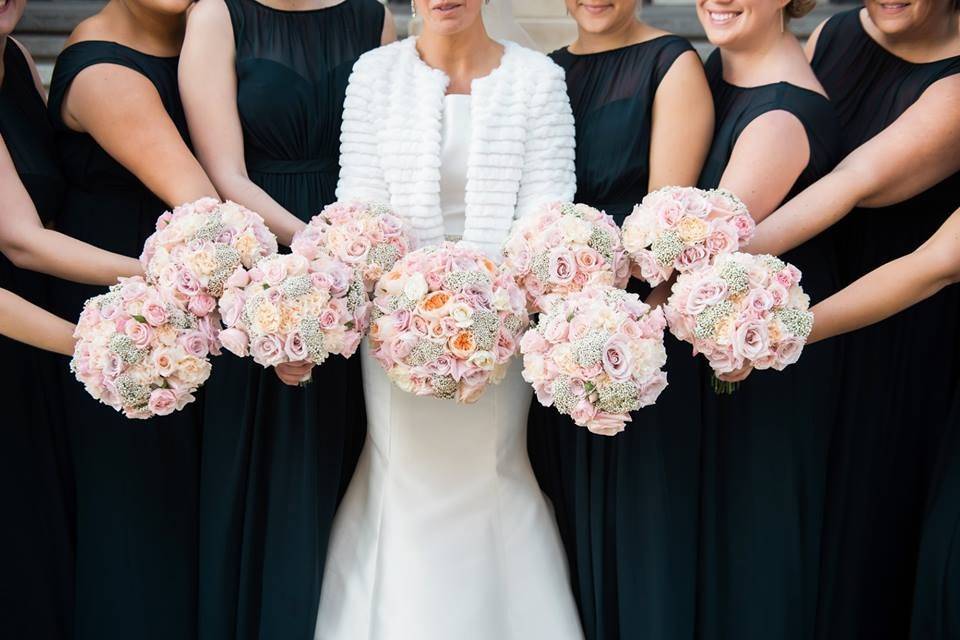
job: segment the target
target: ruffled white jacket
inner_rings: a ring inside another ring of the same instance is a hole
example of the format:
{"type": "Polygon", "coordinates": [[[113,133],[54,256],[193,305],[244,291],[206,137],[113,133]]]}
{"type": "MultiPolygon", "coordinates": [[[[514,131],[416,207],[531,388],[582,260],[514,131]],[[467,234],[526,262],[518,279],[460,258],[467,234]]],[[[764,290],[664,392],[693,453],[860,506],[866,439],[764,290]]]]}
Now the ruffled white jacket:
{"type": "MultiPolygon", "coordinates": [[[[513,222],[547,201],[571,201],[575,192],[575,128],[562,70],[544,55],[507,41],[500,66],[487,76],[474,80],[471,86],[472,135],[468,161],[464,240],[492,255],[498,254],[513,222]]],[[[439,243],[445,238],[440,199],[442,113],[449,78],[442,71],[429,67],[420,59],[413,37],[365,53],[355,64],[346,93],[341,139],[340,175],[336,196],[341,201],[357,200],[387,202],[408,220],[420,245],[439,243]]]]}

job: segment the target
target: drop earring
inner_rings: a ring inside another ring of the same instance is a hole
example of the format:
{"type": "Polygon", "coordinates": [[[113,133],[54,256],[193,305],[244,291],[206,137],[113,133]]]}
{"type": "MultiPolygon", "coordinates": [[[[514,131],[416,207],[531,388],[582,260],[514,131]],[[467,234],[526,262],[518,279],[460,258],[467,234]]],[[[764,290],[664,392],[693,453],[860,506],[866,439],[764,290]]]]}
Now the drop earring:
{"type": "Polygon", "coordinates": [[[411,16],[412,18],[416,18],[416,11],[415,0],[410,0],[411,12],[411,16]]]}

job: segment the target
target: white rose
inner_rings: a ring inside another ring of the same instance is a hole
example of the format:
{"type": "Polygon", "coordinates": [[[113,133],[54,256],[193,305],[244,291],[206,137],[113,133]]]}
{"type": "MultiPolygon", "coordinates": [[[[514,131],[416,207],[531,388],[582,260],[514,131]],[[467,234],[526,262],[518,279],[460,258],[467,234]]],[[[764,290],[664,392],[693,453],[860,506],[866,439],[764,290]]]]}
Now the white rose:
{"type": "Polygon", "coordinates": [[[469,363],[475,366],[482,371],[492,371],[496,363],[496,359],[493,353],[489,351],[477,351],[469,357],[469,363]]]}
{"type": "Polygon", "coordinates": [[[425,296],[429,289],[426,281],[423,275],[419,273],[415,273],[406,280],[403,291],[405,296],[410,300],[418,300],[422,297],[425,296]]]}

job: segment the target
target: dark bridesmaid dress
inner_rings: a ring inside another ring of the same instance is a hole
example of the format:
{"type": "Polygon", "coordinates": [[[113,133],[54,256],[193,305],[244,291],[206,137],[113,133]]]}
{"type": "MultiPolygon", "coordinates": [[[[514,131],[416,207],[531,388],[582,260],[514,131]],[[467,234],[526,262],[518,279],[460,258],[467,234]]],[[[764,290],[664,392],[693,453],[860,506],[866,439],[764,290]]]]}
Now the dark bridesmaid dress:
{"type": "MultiPolygon", "coordinates": [[[[668,336],[668,386],[656,404],[635,413],[625,432],[611,438],[592,434],[560,414],[532,403],[528,444],[531,460],[543,489],[553,502],[570,564],[572,581],[586,636],[591,640],[692,638],[694,633],[698,449],[700,411],[697,366],[686,347],[668,336]]],[[[577,201],[605,210],[620,224],[647,192],[653,104],[656,90],[676,59],[693,47],[677,36],[665,36],[623,48],[594,54],[576,55],[563,48],[550,55],[566,71],[567,85],[577,127],[577,201]]],[[[636,291],[644,298],[650,288],[637,286],[636,291]]]]}
{"type": "MultiPolygon", "coordinates": [[[[931,473],[941,448],[951,405],[956,401],[960,371],[960,288],[950,287],[935,296],[887,320],[849,335],[843,340],[846,353],[842,415],[831,450],[827,516],[825,520],[819,638],[907,638],[924,509],[930,494],[931,473]]],[[[960,56],[922,64],[907,62],[884,49],[865,32],[858,9],[835,15],[825,25],[818,40],[812,64],[836,108],[842,126],[844,154],[854,149],[890,125],[936,81],[960,73],[960,56]]],[[[845,285],[877,267],[910,252],[927,240],[960,204],[960,172],[910,199],[889,207],[854,210],[837,226],[842,249],[838,252],[841,284],[845,285]]],[[[960,614],[960,600],[948,604],[953,616],[960,614]]],[[[927,540],[939,537],[939,532],[927,532],[927,540]]]]}
{"type": "MultiPolygon", "coordinates": [[[[304,388],[286,386],[272,371],[227,354],[219,358],[207,386],[207,406],[204,423],[201,499],[200,637],[204,640],[307,640],[313,637],[328,539],[335,511],[351,475],[366,432],[358,358],[333,358],[313,371],[313,381],[304,388]]],[[[357,57],[380,44],[386,11],[376,0],[349,0],[329,8],[310,11],[280,11],[249,0],[226,0],[234,32],[239,113],[243,130],[246,165],[250,178],[287,210],[306,221],[335,199],[342,106],[348,77],[357,57]]]]}
{"type": "MultiPolygon", "coordinates": [[[[698,580],[698,637],[704,639],[777,640],[809,640],[816,622],[821,530],[830,437],[837,418],[841,357],[837,341],[826,341],[805,348],[800,361],[782,371],[756,371],[730,395],[718,395],[711,390],[712,373],[705,367],[701,484],[700,569],[698,580]]],[[[715,50],[706,65],[716,112],[716,133],[699,183],[702,188],[717,188],[740,135],[753,120],[775,110],[793,114],[805,127],[810,159],[785,198],[789,199],[830,171],[839,158],[839,124],[829,100],[821,94],[784,82],[746,88],[724,82],[721,55],[715,50]]],[[[803,271],[802,286],[814,303],[838,290],[835,236],[830,229],[781,257],[803,271]]]]}
{"type": "MultiPolygon", "coordinates": [[[[52,355],[0,336],[0,362],[4,363],[0,384],[0,403],[3,407],[0,482],[4,524],[0,529],[0,573],[0,637],[57,640],[71,637],[73,584],[73,486],[58,393],[57,359],[52,355]]],[[[46,106],[35,85],[26,58],[16,44],[8,38],[3,55],[5,73],[0,90],[0,136],[41,219],[49,223],[61,205],[64,186],[53,144],[53,133],[46,116],[46,106]]],[[[42,307],[47,306],[47,278],[18,268],[0,253],[0,286],[42,307]]]]}
{"type": "MultiPolygon", "coordinates": [[[[76,480],[77,524],[76,637],[81,640],[186,639],[196,637],[197,567],[197,520],[201,399],[175,414],[136,422],[91,398],[69,372],[66,357],[61,364],[64,408],[68,416],[68,435],[76,480]]],[[[64,97],[76,75],[93,65],[104,64],[127,67],[149,79],[184,139],[188,136],[177,87],[177,58],[154,57],[112,42],[86,41],[67,47],[58,58],[51,83],[49,104],[60,160],[68,185],[64,205],[56,222],[59,231],[105,250],[136,257],[166,206],[133,175],[113,159],[90,135],[70,130],[61,118],[64,97]]],[[[51,306],[64,318],[76,322],[85,300],[104,289],[60,281],[51,306]]]]}

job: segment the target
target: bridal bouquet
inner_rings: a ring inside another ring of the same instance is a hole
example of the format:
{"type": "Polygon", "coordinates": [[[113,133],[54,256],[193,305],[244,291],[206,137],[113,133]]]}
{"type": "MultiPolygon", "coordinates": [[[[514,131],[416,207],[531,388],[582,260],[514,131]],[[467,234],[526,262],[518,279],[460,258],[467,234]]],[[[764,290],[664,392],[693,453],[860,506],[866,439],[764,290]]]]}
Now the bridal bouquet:
{"type": "Polygon", "coordinates": [[[677,338],[692,343],[695,353],[704,353],[715,373],[731,373],[750,363],[756,369],[782,369],[798,360],[813,324],[813,315],[809,310],[809,298],[800,288],[801,273],[797,268],[773,256],[733,253],[718,257],[714,264],[692,272],[681,274],[674,285],[665,310],[671,331],[677,338]]]}
{"type": "Polygon", "coordinates": [[[295,235],[291,247],[294,252],[313,260],[322,255],[328,255],[355,269],[364,282],[367,291],[372,292],[375,284],[383,274],[390,270],[398,259],[410,252],[410,242],[403,222],[389,207],[380,204],[350,203],[337,202],[326,207],[321,213],[314,217],[306,227],[295,235]]]}
{"type": "Polygon", "coordinates": [[[598,434],[613,435],[624,430],[631,412],[654,403],[667,384],[666,373],[662,370],[667,357],[663,341],[666,322],[662,312],[641,302],[638,296],[613,287],[595,287],[562,298],[540,317],[537,325],[526,332],[520,343],[524,363],[523,376],[534,388],[539,402],[545,406],[553,406],[561,413],[570,416],[576,424],[598,434]]]}
{"type": "Polygon", "coordinates": [[[203,317],[215,310],[226,280],[239,267],[251,268],[260,258],[277,253],[277,241],[258,214],[232,202],[222,203],[212,198],[204,198],[194,202],[183,205],[163,214],[156,223],[156,231],[147,239],[140,259],[149,281],[157,284],[164,299],[197,316],[203,317]]]}
{"type": "Polygon", "coordinates": [[[467,403],[477,401],[488,383],[495,384],[503,378],[519,337],[528,324],[524,295],[505,269],[499,268],[480,251],[448,242],[415,251],[406,255],[377,283],[370,334],[370,348],[393,382],[404,391],[467,403]]]}
{"type": "Polygon", "coordinates": [[[706,191],[695,188],[666,187],[648,194],[623,223],[623,243],[634,264],[634,275],[654,286],[669,279],[675,270],[684,273],[711,263],[720,255],[734,252],[745,245],[753,236],[755,224],[744,204],[727,190],[706,191]]]}
{"type": "Polygon", "coordinates": [[[625,287],[630,275],[629,261],[621,241],[620,231],[613,219],[603,212],[583,204],[555,203],[544,207],[534,214],[516,222],[504,247],[504,266],[513,273],[517,282],[526,293],[531,312],[545,311],[558,296],[579,291],[588,287],[607,285],[625,287]]]}
{"type": "Polygon", "coordinates": [[[219,301],[219,308],[225,329],[218,335],[223,347],[242,358],[251,355],[260,366],[268,367],[288,362],[308,361],[317,364],[323,363],[330,354],[338,354],[346,358],[354,354],[366,330],[369,316],[370,303],[362,283],[348,266],[332,258],[322,256],[313,261],[296,254],[277,254],[262,259],[250,270],[239,268],[225,281],[225,289],[219,301]]]}
{"type": "Polygon", "coordinates": [[[207,357],[217,343],[209,325],[201,325],[197,318],[164,301],[158,290],[139,277],[122,279],[106,293],[89,299],[85,304],[74,335],[77,339],[71,370],[91,396],[132,418],[144,419],[157,415],[167,415],[184,407],[195,399],[193,394],[209,377],[211,366],[207,357]]]}

